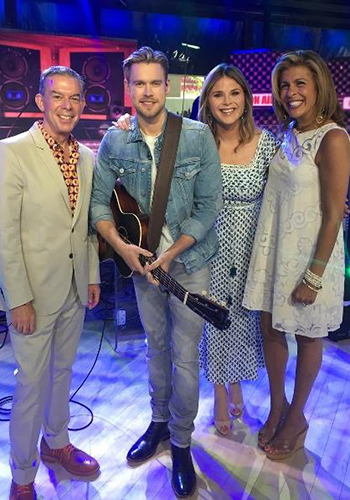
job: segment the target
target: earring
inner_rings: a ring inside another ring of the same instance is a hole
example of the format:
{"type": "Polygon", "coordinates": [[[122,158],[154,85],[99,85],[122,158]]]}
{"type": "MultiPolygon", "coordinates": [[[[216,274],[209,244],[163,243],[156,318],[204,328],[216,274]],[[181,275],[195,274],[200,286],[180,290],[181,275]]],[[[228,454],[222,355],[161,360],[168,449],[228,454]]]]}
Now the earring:
{"type": "Polygon", "coordinates": [[[288,115],[284,113],[283,116],[283,120],[286,121],[287,121],[288,117],[288,115]]]}
{"type": "Polygon", "coordinates": [[[212,128],[213,124],[213,118],[211,114],[208,114],[207,121],[208,123],[212,128]]]}
{"type": "Polygon", "coordinates": [[[323,123],[324,119],[323,112],[322,112],[318,115],[317,116],[315,120],[318,125],[321,125],[323,123]]]}

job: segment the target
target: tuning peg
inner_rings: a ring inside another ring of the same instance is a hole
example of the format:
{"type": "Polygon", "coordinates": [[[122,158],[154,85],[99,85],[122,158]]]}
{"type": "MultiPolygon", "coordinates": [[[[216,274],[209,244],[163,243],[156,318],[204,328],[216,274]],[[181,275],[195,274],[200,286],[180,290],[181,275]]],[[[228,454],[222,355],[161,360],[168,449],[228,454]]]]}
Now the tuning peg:
{"type": "Polygon", "coordinates": [[[222,306],[227,308],[227,303],[225,301],[221,301],[220,304],[222,306]]]}
{"type": "Polygon", "coordinates": [[[203,290],[202,293],[203,296],[206,296],[207,295],[207,291],[205,290],[203,290]]]}
{"type": "Polygon", "coordinates": [[[214,295],[210,297],[212,301],[216,302],[217,300],[216,295],[215,297],[214,295]]]}

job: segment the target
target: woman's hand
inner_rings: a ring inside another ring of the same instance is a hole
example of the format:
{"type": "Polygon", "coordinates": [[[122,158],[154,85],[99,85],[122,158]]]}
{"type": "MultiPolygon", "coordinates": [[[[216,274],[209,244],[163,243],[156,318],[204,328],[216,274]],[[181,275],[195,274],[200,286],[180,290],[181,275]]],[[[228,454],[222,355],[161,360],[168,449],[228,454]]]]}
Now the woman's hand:
{"type": "Polygon", "coordinates": [[[294,290],[291,297],[294,304],[297,304],[305,306],[312,304],[315,302],[318,293],[312,290],[306,285],[304,283],[300,283],[294,290]]]}
{"type": "Polygon", "coordinates": [[[124,131],[128,131],[130,129],[131,121],[131,115],[130,115],[127,113],[126,113],[120,117],[115,123],[113,120],[112,124],[117,128],[124,131]]]}

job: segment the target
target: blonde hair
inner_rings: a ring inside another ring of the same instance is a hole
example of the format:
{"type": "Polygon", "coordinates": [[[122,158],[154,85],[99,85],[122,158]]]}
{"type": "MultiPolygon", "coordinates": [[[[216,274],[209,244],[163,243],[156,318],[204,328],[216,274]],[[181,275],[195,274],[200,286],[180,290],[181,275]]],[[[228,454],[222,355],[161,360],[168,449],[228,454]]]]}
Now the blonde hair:
{"type": "Polygon", "coordinates": [[[212,90],[218,80],[225,76],[234,80],[240,85],[243,91],[245,104],[242,119],[239,120],[239,131],[240,139],[235,151],[236,152],[239,147],[250,142],[254,136],[255,130],[255,125],[253,117],[253,105],[252,92],[248,83],[241,71],[235,66],[222,63],[212,69],[204,81],[200,96],[198,119],[204,123],[208,124],[214,136],[218,146],[219,146],[219,140],[217,136],[217,127],[216,122],[211,112],[209,102],[209,97],[212,90]]]}
{"type": "Polygon", "coordinates": [[[308,68],[313,77],[317,92],[317,98],[315,106],[315,116],[321,118],[318,123],[320,127],[326,121],[331,120],[345,128],[345,118],[344,113],[339,104],[333,80],[328,67],[324,60],[315,52],[311,50],[299,50],[283,54],[276,64],[272,72],[272,84],[273,104],[277,118],[285,130],[293,120],[287,116],[280,97],[280,88],[282,73],[286,70],[292,67],[301,66],[308,68]]]}
{"type": "Polygon", "coordinates": [[[124,76],[127,81],[129,81],[131,68],[133,64],[144,63],[156,63],[160,64],[163,69],[165,76],[165,80],[168,80],[169,67],[169,63],[167,58],[164,53],[160,51],[156,51],[149,47],[144,46],[133,52],[130,56],[123,61],[123,66],[124,76]]]}

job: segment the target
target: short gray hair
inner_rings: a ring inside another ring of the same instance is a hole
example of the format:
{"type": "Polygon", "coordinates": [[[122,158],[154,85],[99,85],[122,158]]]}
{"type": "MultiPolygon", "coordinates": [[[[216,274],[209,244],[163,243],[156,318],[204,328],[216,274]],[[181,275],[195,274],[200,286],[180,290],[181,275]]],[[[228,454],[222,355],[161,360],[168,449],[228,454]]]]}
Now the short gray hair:
{"type": "Polygon", "coordinates": [[[81,88],[81,94],[84,94],[85,84],[84,79],[74,70],[68,67],[56,65],[57,66],[52,66],[43,71],[40,78],[39,85],[39,93],[44,96],[45,90],[45,86],[47,78],[57,75],[66,76],[76,79],[79,83],[81,88]]]}

